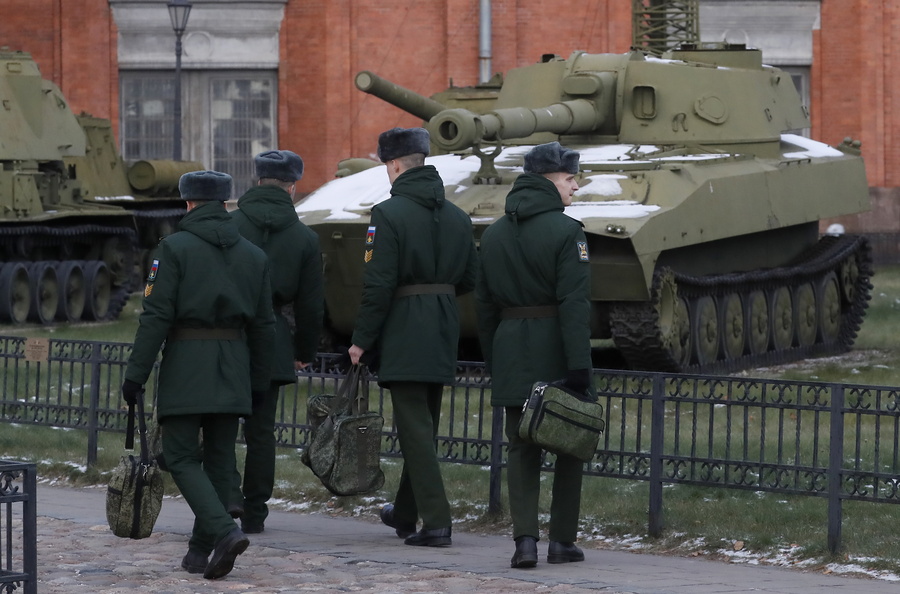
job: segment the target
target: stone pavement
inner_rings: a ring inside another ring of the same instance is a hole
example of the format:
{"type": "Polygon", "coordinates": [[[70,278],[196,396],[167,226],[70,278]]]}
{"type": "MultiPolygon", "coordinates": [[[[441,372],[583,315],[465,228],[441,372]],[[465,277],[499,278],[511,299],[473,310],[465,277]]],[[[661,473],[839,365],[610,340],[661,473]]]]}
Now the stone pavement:
{"type": "Polygon", "coordinates": [[[408,593],[594,592],[648,594],[700,594],[753,592],[794,594],[833,593],[898,593],[898,584],[866,578],[850,578],[792,569],[732,564],[704,559],[656,555],[585,548],[586,561],[582,563],[554,565],[545,563],[546,541],[539,542],[539,565],[534,569],[516,570],[508,568],[513,546],[509,537],[454,533],[451,548],[409,547],[379,522],[282,511],[272,511],[263,534],[250,535],[251,546],[238,558],[233,571],[223,579],[211,581],[179,569],[194,516],[181,498],[166,498],[152,537],[140,541],[113,537],[105,521],[105,487],[77,489],[40,484],[37,488],[39,593],[44,594],[113,593],[139,592],[208,594],[215,593],[387,592],[408,593]]]}

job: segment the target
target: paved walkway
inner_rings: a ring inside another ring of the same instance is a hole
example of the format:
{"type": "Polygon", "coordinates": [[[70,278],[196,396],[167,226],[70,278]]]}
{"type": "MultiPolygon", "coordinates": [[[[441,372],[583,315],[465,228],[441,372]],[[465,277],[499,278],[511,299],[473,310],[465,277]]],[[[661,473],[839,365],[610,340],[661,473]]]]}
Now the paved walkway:
{"type": "Polygon", "coordinates": [[[584,563],[553,565],[545,564],[546,542],[539,543],[540,562],[535,569],[515,570],[508,568],[513,546],[508,537],[454,533],[452,548],[407,547],[391,530],[375,521],[276,511],[269,516],[264,534],[251,535],[251,546],[238,559],[233,571],[222,580],[208,581],[180,569],[193,517],[183,499],[166,499],[152,537],[138,541],[113,537],[105,521],[105,488],[76,489],[38,484],[38,591],[42,594],[153,592],[159,594],[354,592],[405,593],[595,592],[649,594],[697,594],[758,592],[791,594],[898,593],[897,583],[863,578],[849,578],[790,569],[732,564],[702,559],[589,549],[584,563]]]}

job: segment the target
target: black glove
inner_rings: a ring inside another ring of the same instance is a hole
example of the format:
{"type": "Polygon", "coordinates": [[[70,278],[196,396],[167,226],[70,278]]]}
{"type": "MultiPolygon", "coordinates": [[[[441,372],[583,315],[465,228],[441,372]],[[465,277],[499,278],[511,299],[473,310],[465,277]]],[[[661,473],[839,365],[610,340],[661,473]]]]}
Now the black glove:
{"type": "Polygon", "coordinates": [[[131,380],[125,379],[121,388],[124,400],[130,406],[136,405],[138,398],[141,397],[144,391],[142,385],[131,380]]]}
{"type": "Polygon", "coordinates": [[[573,391],[580,393],[586,392],[591,382],[591,369],[579,369],[577,370],[568,370],[566,378],[563,383],[565,387],[573,391]]]}
{"type": "Polygon", "coordinates": [[[264,403],[266,396],[266,390],[252,390],[251,393],[252,404],[251,405],[253,411],[258,410],[264,403]]]}

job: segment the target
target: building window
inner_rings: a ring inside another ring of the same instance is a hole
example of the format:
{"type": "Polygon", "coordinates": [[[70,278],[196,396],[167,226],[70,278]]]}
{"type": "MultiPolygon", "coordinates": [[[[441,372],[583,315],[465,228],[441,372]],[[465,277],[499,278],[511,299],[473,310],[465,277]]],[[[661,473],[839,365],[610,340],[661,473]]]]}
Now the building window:
{"type": "Polygon", "coordinates": [[[255,175],[252,157],[261,152],[277,148],[274,143],[274,81],[261,78],[250,77],[246,78],[216,78],[210,81],[212,148],[212,165],[215,170],[228,172],[234,179],[236,192],[241,193],[252,185],[255,175]]]}
{"type": "MultiPolygon", "coordinates": [[[[276,122],[277,87],[275,71],[186,71],[182,70],[182,153],[185,160],[198,161],[205,167],[230,174],[234,179],[234,197],[238,197],[255,183],[253,160],[254,155],[277,147],[276,122]]],[[[173,152],[174,71],[143,71],[128,70],[120,72],[121,123],[120,130],[123,157],[131,161],[143,159],[172,159],[173,152]]]]}
{"type": "Polygon", "coordinates": [[[123,74],[121,81],[121,128],[122,134],[121,151],[124,159],[129,160],[152,159],[171,159],[173,154],[173,122],[175,86],[174,73],[152,73],[140,76],[132,76],[123,74]]]}

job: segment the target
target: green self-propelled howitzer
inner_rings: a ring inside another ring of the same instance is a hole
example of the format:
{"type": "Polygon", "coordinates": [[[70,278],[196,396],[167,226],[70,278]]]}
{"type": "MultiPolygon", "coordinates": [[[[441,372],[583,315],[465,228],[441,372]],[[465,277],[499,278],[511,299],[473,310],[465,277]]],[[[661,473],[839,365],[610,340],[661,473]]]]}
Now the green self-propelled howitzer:
{"type": "Polygon", "coordinates": [[[181,173],[203,168],[198,162],[141,161],[127,167],[117,149],[109,120],[73,113],[57,85],[42,78],[37,65],[29,53],[0,49],[0,324],[94,321],[116,318],[131,292],[141,284],[142,265],[161,237],[172,231],[186,209],[176,187],[181,173]]]}
{"type": "MultiPolygon", "coordinates": [[[[867,307],[872,271],[870,249],[864,237],[820,234],[820,221],[869,209],[868,187],[859,143],[848,139],[833,147],[803,136],[811,123],[789,74],[762,63],[760,51],[720,44],[710,47],[683,47],[655,59],[636,50],[625,54],[573,54],[567,59],[547,54],[539,63],[509,71],[503,80],[476,87],[449,89],[428,99],[365,71],[357,76],[357,86],[422,119],[430,132],[434,151],[426,162],[437,167],[445,182],[447,198],[471,214],[477,239],[486,226],[503,215],[505,197],[522,168],[524,154],[535,144],[556,141],[580,152],[579,189],[566,213],[582,222],[588,240],[591,266],[592,335],[599,347],[610,339],[631,368],[681,372],[721,372],[846,351],[852,346],[867,307]]],[[[351,334],[361,287],[365,233],[371,206],[389,196],[388,178],[375,162],[318,189],[296,208],[302,220],[319,232],[326,260],[326,295],[330,329],[339,339],[351,334]]],[[[477,334],[469,300],[464,304],[464,336],[474,345],[477,334]]]]}

